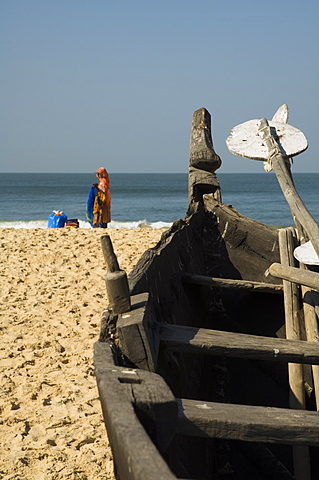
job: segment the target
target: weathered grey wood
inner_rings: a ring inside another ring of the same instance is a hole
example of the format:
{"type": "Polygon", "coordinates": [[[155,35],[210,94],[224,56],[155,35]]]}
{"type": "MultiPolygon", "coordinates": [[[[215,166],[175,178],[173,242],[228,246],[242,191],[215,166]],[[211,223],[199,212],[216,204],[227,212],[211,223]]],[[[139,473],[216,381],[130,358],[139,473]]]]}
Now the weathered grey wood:
{"type": "MultiPolygon", "coordinates": [[[[301,336],[300,314],[301,308],[299,300],[299,285],[283,280],[284,296],[286,333],[287,339],[295,340],[299,340],[301,336]]],[[[304,376],[302,364],[290,363],[288,365],[289,391],[289,404],[291,409],[305,409],[305,399],[304,376]]],[[[293,452],[294,474],[296,480],[311,480],[311,476],[310,459],[308,446],[299,444],[293,445],[293,452]]],[[[294,231],[290,228],[279,230],[279,244],[280,248],[281,264],[285,266],[293,266],[295,263],[293,253],[295,245],[294,231]]]]}
{"type": "Polygon", "coordinates": [[[313,291],[307,287],[302,287],[303,303],[304,308],[311,308],[311,314],[309,319],[306,323],[305,328],[306,326],[306,334],[309,341],[314,342],[319,342],[319,338],[318,317],[316,311],[316,307],[318,307],[319,303],[318,293],[313,291]]]}
{"type": "Polygon", "coordinates": [[[117,330],[122,351],[127,358],[137,367],[154,372],[156,369],[156,361],[158,346],[158,337],[156,334],[156,329],[152,310],[148,302],[148,293],[132,296],[132,308],[130,312],[119,316],[117,323],[117,330]]]}
{"type": "MultiPolygon", "coordinates": [[[[156,314],[156,322],[149,325],[156,328],[162,322],[193,325],[195,320],[198,326],[207,324],[208,318],[216,327],[229,321],[226,328],[231,328],[231,322],[237,319],[243,329],[253,328],[256,333],[263,322],[259,314],[263,313],[262,303],[273,303],[267,312],[271,335],[282,326],[282,298],[268,295],[249,295],[251,311],[256,311],[256,325],[246,309],[245,296],[235,291],[223,292],[223,299],[230,298],[229,309],[225,316],[217,289],[208,297],[210,290],[183,284],[180,279],[184,272],[203,273],[216,277],[232,278],[268,282],[264,275],[270,264],[279,262],[278,235],[277,230],[257,223],[252,225],[233,209],[225,205],[209,208],[214,194],[203,195],[204,202],[198,201],[194,209],[195,213],[173,224],[169,232],[165,233],[157,246],[145,253],[131,277],[132,293],[148,291],[156,314]],[[220,272],[226,264],[234,269],[232,276],[220,272]],[[205,310],[208,300],[210,309],[207,316],[205,310]],[[236,306],[244,307],[240,312],[236,306]]],[[[148,405],[152,403],[150,389],[141,393],[142,402],[138,390],[144,381],[141,370],[137,379],[130,369],[124,369],[121,375],[114,372],[118,367],[113,364],[112,369],[115,377],[114,385],[104,374],[99,388],[103,389],[105,397],[111,395],[114,403],[112,408],[118,418],[110,429],[121,429],[122,438],[110,433],[109,438],[113,449],[114,442],[121,453],[120,462],[114,451],[115,464],[124,464],[119,476],[123,480],[134,478],[130,472],[132,465],[135,473],[135,463],[141,470],[152,454],[153,450],[144,450],[144,446],[136,435],[142,425],[152,435],[152,429],[144,425],[153,425],[153,413],[145,423],[143,419],[147,413],[148,405]],[[127,409],[138,414],[138,429],[123,413],[127,409]],[[130,400],[128,405],[122,398],[127,394],[130,400]],[[134,458],[130,463],[131,448],[134,458]],[[136,399],[141,407],[136,406],[136,399]]],[[[221,357],[202,358],[198,355],[176,353],[163,344],[158,359],[158,369],[174,390],[175,396],[191,398],[205,398],[208,389],[203,388],[203,383],[209,383],[209,393],[223,399],[227,405],[229,399],[227,382],[230,378],[226,369],[220,368],[219,378],[208,377],[213,383],[205,381],[215,366],[224,366],[224,361],[221,357]]],[[[206,478],[206,472],[215,458],[220,462],[219,442],[205,441],[183,437],[182,458],[178,454],[180,438],[174,439],[165,456],[181,478],[193,460],[203,463],[203,471],[196,471],[198,478],[206,478]],[[201,450],[205,451],[210,458],[207,464],[202,461],[201,450]],[[176,463],[170,461],[176,454],[176,463]]],[[[252,389],[241,389],[258,396],[255,404],[265,401],[276,402],[278,391],[273,382],[260,382],[257,389],[254,382],[259,376],[258,364],[266,365],[266,362],[241,362],[239,374],[248,377],[252,389]],[[246,371],[246,365],[256,367],[256,371],[246,371]],[[270,397],[262,398],[267,389],[270,397]]],[[[132,334],[128,335],[130,348],[137,337],[142,344],[145,356],[145,347],[141,338],[138,322],[134,323],[127,316],[127,324],[123,323],[123,328],[132,329],[132,334]]],[[[119,350],[118,361],[125,360],[117,334],[117,330],[113,339],[106,336],[115,351],[119,350]]],[[[148,470],[149,477],[141,474],[137,478],[153,478],[162,468],[156,465],[158,458],[152,458],[153,468],[148,470]]],[[[101,401],[106,412],[105,419],[111,413],[102,394],[101,401]]],[[[269,277],[269,283],[282,283],[276,277],[269,277]]],[[[247,461],[240,471],[241,477],[246,475],[247,461]]],[[[286,392],[277,404],[286,404],[286,392]]],[[[267,369],[279,371],[274,365],[267,365],[267,369]]],[[[232,394],[237,395],[238,389],[232,385],[232,394]]],[[[201,176],[199,184],[205,186],[205,178],[201,176]]],[[[261,359],[267,360],[268,352],[261,359]]],[[[253,475],[246,478],[260,478],[253,475]]],[[[291,361],[289,354],[286,361],[291,361]]],[[[169,416],[172,426],[174,421],[169,416]]],[[[189,473],[188,478],[195,478],[189,473]]],[[[235,446],[229,445],[230,450],[235,446]]]]}
{"type": "MultiPolygon", "coordinates": [[[[312,342],[318,342],[319,335],[318,326],[318,321],[314,307],[304,302],[303,306],[304,310],[304,315],[306,331],[307,339],[312,342]]],[[[319,411],[319,365],[312,365],[313,380],[314,384],[315,391],[316,405],[317,411],[319,411]]],[[[303,296],[306,292],[309,287],[302,286],[303,296]]],[[[319,343],[318,348],[319,350],[319,343]]]]}
{"type": "Polygon", "coordinates": [[[264,118],[260,121],[259,134],[268,151],[268,159],[272,166],[272,167],[276,174],[278,182],[291,210],[293,216],[306,232],[318,256],[319,254],[319,227],[318,225],[306,207],[297,192],[294,185],[290,171],[290,165],[288,165],[278,144],[272,134],[267,120],[264,118]]]}
{"type": "Polygon", "coordinates": [[[119,314],[129,312],[131,308],[130,294],[127,276],[125,271],[121,270],[117,271],[109,272],[105,274],[105,280],[107,293],[109,302],[109,306],[115,314],[119,314]]]}
{"type": "Polygon", "coordinates": [[[307,286],[319,292],[319,274],[315,272],[308,271],[302,270],[299,268],[293,267],[289,267],[282,265],[278,263],[273,263],[269,268],[269,272],[272,276],[293,282],[298,284],[307,286]]]}
{"type": "Polygon", "coordinates": [[[161,377],[153,373],[128,368],[115,366],[112,357],[110,345],[97,341],[94,345],[94,361],[98,388],[104,419],[114,458],[118,478],[122,480],[172,480],[176,479],[163,459],[159,451],[165,450],[175,434],[177,419],[177,405],[174,397],[161,377]],[[149,438],[153,438],[154,444],[149,438]]]}
{"type": "Polygon", "coordinates": [[[179,410],[178,415],[178,433],[191,436],[233,439],[251,442],[259,442],[298,445],[319,445],[319,416],[317,412],[266,407],[207,402],[183,399],[178,399],[179,410]]]}
{"type": "Polygon", "coordinates": [[[282,293],[284,288],[280,285],[258,282],[245,280],[237,280],[220,278],[212,277],[201,275],[193,275],[187,274],[182,277],[182,282],[187,283],[201,285],[212,286],[222,288],[232,288],[238,290],[247,290],[256,292],[271,293],[282,293]]]}
{"type": "Polygon", "coordinates": [[[111,239],[109,235],[106,234],[101,236],[101,245],[104,258],[106,263],[108,267],[109,272],[114,272],[120,270],[120,269],[117,258],[114,252],[112,243],[111,239]]]}
{"type": "MultiPolygon", "coordinates": [[[[295,283],[283,280],[284,295],[286,336],[287,340],[300,340],[301,338],[300,316],[301,306],[299,300],[299,286],[295,283]]],[[[288,364],[289,380],[290,389],[289,396],[291,408],[305,408],[305,395],[302,364],[288,364]]],[[[279,229],[279,240],[281,260],[281,264],[288,267],[294,265],[294,260],[293,253],[295,245],[295,240],[291,229],[279,229]]]]}
{"type": "Polygon", "coordinates": [[[125,271],[120,269],[113,247],[110,236],[106,234],[101,236],[101,245],[104,258],[108,267],[108,271],[105,276],[106,287],[109,303],[109,307],[113,312],[115,314],[119,314],[130,311],[131,306],[130,299],[130,295],[127,275],[125,271]]]}
{"type": "MultiPolygon", "coordinates": [[[[302,295],[303,299],[303,307],[305,326],[306,336],[308,341],[315,342],[319,342],[319,336],[318,320],[313,302],[313,297],[311,293],[311,289],[305,286],[301,286],[302,295]]],[[[315,365],[312,365],[313,379],[315,394],[317,411],[319,411],[319,366],[315,365]]],[[[300,267],[306,270],[306,266],[301,263],[300,267]]],[[[318,350],[319,348],[319,343],[318,344],[318,350]]]]}
{"type": "Polygon", "coordinates": [[[213,193],[216,198],[220,200],[220,190],[219,183],[216,177],[215,171],[220,167],[221,163],[220,157],[216,154],[214,150],[211,132],[211,117],[209,113],[204,107],[194,112],[192,121],[192,125],[190,139],[189,181],[189,208],[192,209],[192,203],[200,200],[203,193],[213,193]]]}
{"type": "Polygon", "coordinates": [[[297,341],[275,338],[206,329],[163,324],[160,328],[160,341],[164,343],[171,349],[175,351],[181,351],[189,353],[199,353],[209,355],[217,355],[242,358],[261,359],[275,361],[314,364],[319,364],[319,351],[317,343],[304,341],[297,341]]]}

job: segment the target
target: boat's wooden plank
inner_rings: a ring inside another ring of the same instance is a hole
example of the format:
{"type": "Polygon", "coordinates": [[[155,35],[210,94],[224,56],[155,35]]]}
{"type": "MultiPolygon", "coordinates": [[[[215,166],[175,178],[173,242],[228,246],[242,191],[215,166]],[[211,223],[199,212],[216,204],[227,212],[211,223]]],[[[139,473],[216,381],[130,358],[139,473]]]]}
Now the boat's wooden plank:
{"type": "Polygon", "coordinates": [[[269,268],[269,272],[272,276],[293,282],[299,284],[307,286],[319,292],[319,273],[310,271],[294,267],[285,266],[278,263],[273,263],[269,268]]]}
{"type": "Polygon", "coordinates": [[[148,328],[148,325],[152,325],[152,311],[148,302],[148,292],[130,297],[132,305],[131,311],[119,316],[117,322],[117,330],[119,337],[121,347],[124,354],[136,367],[145,369],[154,372],[156,368],[156,354],[157,350],[156,341],[156,337],[152,335],[152,329],[148,328]]]}
{"type": "Polygon", "coordinates": [[[319,365],[319,352],[318,343],[314,342],[300,341],[296,341],[269,337],[250,335],[214,330],[163,324],[160,328],[160,341],[165,343],[171,350],[183,352],[246,358],[287,362],[313,364],[319,365]]]}
{"type": "Polygon", "coordinates": [[[212,195],[203,195],[205,209],[208,213],[212,213],[216,216],[217,224],[220,235],[220,252],[222,256],[221,261],[220,276],[224,278],[238,278],[270,283],[279,283],[277,279],[273,278],[266,279],[265,274],[266,271],[272,263],[279,262],[278,230],[274,228],[248,218],[242,215],[234,208],[230,205],[219,203],[214,199],[212,195]]]}
{"type": "Polygon", "coordinates": [[[112,360],[111,348],[107,343],[98,342],[94,343],[94,361],[99,395],[108,436],[111,445],[118,477],[122,480],[147,480],[151,478],[155,480],[172,480],[176,479],[161,456],[160,451],[165,450],[173,437],[175,433],[177,421],[177,405],[174,397],[163,379],[156,374],[137,369],[131,369],[115,366],[112,360]]]}
{"type": "Polygon", "coordinates": [[[187,283],[217,287],[222,288],[231,288],[239,290],[247,290],[256,292],[273,293],[282,293],[283,289],[282,285],[271,284],[267,283],[253,281],[232,279],[226,279],[222,278],[212,277],[201,275],[195,275],[187,274],[182,277],[182,282],[187,283]]]}
{"type": "Polygon", "coordinates": [[[267,407],[228,404],[196,401],[197,400],[178,399],[179,411],[177,432],[183,435],[242,440],[242,441],[300,445],[319,445],[319,414],[315,412],[267,407]]]}

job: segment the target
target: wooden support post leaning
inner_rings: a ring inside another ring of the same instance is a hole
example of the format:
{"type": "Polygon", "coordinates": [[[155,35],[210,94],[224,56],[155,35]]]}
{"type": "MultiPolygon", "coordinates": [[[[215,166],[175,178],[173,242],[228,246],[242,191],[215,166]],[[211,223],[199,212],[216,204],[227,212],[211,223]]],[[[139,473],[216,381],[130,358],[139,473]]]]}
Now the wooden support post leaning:
{"type": "Polygon", "coordinates": [[[105,277],[106,286],[109,303],[109,307],[113,312],[115,314],[119,314],[127,312],[131,310],[130,294],[126,271],[120,269],[109,235],[103,235],[101,238],[102,251],[109,270],[106,274],[105,277]]]}
{"type": "Polygon", "coordinates": [[[259,131],[259,135],[268,150],[268,158],[276,175],[277,179],[297,224],[299,223],[309,238],[318,256],[319,256],[319,227],[315,220],[307,209],[295,188],[292,178],[291,173],[275,139],[272,135],[267,119],[263,118],[260,122],[259,131]]]}
{"type": "MultiPolygon", "coordinates": [[[[283,280],[286,329],[286,338],[293,340],[300,340],[301,336],[300,329],[300,321],[299,317],[300,309],[298,285],[294,283],[283,280]]],[[[288,363],[289,384],[290,388],[289,395],[289,400],[290,408],[297,409],[305,409],[305,396],[303,374],[303,368],[301,364],[296,364],[288,363]]],[[[303,445],[293,445],[294,469],[294,475],[297,480],[311,480],[309,448],[303,445]]],[[[281,229],[279,232],[279,242],[281,263],[286,266],[290,266],[294,264],[293,249],[294,251],[294,239],[291,229],[281,229]]]]}

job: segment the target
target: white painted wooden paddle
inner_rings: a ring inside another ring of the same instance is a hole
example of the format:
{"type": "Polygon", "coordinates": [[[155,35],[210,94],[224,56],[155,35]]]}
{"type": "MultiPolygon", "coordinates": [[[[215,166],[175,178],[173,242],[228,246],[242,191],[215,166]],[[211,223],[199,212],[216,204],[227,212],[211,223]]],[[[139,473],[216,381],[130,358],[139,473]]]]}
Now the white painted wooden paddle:
{"type": "Polygon", "coordinates": [[[319,265],[319,258],[314,249],[312,243],[309,241],[295,248],[294,252],[294,256],[299,262],[304,264],[307,265],[319,265]]]}
{"type": "Polygon", "coordinates": [[[309,212],[297,192],[294,185],[291,175],[289,157],[297,155],[305,150],[308,146],[306,138],[302,132],[294,127],[288,125],[288,109],[287,105],[282,105],[277,111],[270,123],[264,118],[260,120],[253,120],[239,125],[231,130],[231,135],[227,138],[226,143],[229,150],[233,153],[240,156],[264,161],[266,171],[274,170],[281,188],[290,208],[295,221],[299,223],[307,234],[317,255],[319,256],[319,226],[309,212]]]}
{"type": "MultiPolygon", "coordinates": [[[[267,161],[269,156],[268,149],[262,140],[259,134],[259,127],[260,119],[254,119],[238,125],[231,130],[231,134],[226,140],[227,146],[231,153],[247,158],[256,160],[267,161]]],[[[304,134],[298,129],[288,124],[288,106],[284,103],[277,111],[269,123],[272,132],[279,146],[281,154],[285,157],[290,157],[298,155],[307,149],[308,143],[304,134]]]]}

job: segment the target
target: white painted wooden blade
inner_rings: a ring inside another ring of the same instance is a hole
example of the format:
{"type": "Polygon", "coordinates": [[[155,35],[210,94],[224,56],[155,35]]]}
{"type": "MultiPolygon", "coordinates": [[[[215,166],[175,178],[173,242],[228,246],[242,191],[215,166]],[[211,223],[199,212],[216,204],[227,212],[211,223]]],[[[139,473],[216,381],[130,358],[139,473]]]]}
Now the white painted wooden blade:
{"type": "Polygon", "coordinates": [[[280,106],[274,115],[272,119],[272,122],[279,123],[283,123],[287,124],[288,122],[289,112],[288,105],[286,104],[284,104],[280,106]]]}
{"type": "Polygon", "coordinates": [[[319,265],[319,258],[314,249],[312,243],[309,241],[297,247],[294,251],[294,257],[301,263],[308,265],[319,265]]]}
{"type": "MultiPolygon", "coordinates": [[[[264,161],[268,160],[268,150],[263,144],[258,132],[258,128],[260,120],[254,119],[238,125],[231,130],[230,135],[226,140],[226,144],[230,152],[239,156],[251,159],[264,161]]],[[[298,155],[307,149],[308,145],[306,137],[300,130],[288,124],[269,121],[269,124],[274,135],[279,145],[281,152],[284,157],[290,157],[298,155]]]]}

